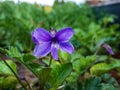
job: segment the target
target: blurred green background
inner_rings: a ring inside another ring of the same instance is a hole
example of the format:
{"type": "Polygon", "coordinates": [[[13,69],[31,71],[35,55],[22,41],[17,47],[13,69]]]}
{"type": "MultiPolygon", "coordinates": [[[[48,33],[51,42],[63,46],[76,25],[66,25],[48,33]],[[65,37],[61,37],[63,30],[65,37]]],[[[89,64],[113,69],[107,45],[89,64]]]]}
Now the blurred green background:
{"type": "Polygon", "coordinates": [[[30,4],[22,2],[23,3],[15,3],[11,1],[3,1],[5,2],[0,2],[0,47],[7,48],[10,46],[15,46],[22,52],[29,52],[33,51],[34,45],[31,38],[31,33],[35,28],[40,27],[44,28],[48,30],[52,27],[56,29],[57,30],[61,30],[59,29],[67,27],[71,27],[75,30],[75,34],[72,40],[71,40],[74,45],[76,50],[78,50],[78,48],[82,55],[83,54],[90,54],[94,52],[99,46],[101,43],[106,42],[116,48],[114,48],[116,51],[119,45],[119,32],[115,30],[120,26],[117,24],[113,24],[109,25],[109,24],[114,22],[115,15],[111,15],[104,12],[100,15],[94,11],[96,10],[90,6],[86,4],[76,5],[75,3],[69,2],[63,3],[59,3],[55,2],[55,3],[52,7],[48,6],[43,6],[36,4],[30,4]]]}
{"type": "MultiPolygon", "coordinates": [[[[51,26],[52,27],[58,31],[59,30],[66,27],[72,27],[75,33],[71,41],[75,48],[75,52],[73,54],[69,55],[68,54],[64,52],[60,52],[59,55],[60,60],[64,63],[68,63],[68,62],[72,63],[71,66],[72,67],[70,75],[66,78],[65,90],[83,90],[79,88],[84,88],[84,90],[117,90],[119,89],[114,89],[120,82],[111,77],[113,73],[110,73],[110,71],[115,69],[115,70],[119,77],[120,78],[119,74],[120,68],[120,63],[119,58],[112,58],[115,56],[110,56],[108,52],[103,48],[102,48],[96,56],[96,51],[100,48],[102,43],[106,43],[111,46],[111,47],[115,53],[119,51],[120,47],[120,37],[119,24],[114,22],[114,21],[118,16],[111,14],[107,13],[103,7],[101,10],[94,6],[94,7],[87,4],[86,3],[78,5],[72,2],[65,2],[67,3],[61,2],[62,3],[55,2],[53,6],[44,6],[37,4],[32,4],[23,2],[15,3],[11,1],[7,0],[9,1],[0,2],[0,48],[1,52],[3,50],[1,48],[5,48],[9,56],[13,58],[17,59],[22,57],[22,63],[33,70],[34,71],[41,67],[36,67],[42,65],[32,62],[32,61],[36,59],[32,57],[34,56],[27,54],[33,52],[35,46],[33,42],[31,37],[31,33],[34,29],[38,27],[44,28],[49,31],[51,26]],[[92,77],[94,76],[98,76],[101,75],[100,77],[92,77]],[[72,89],[73,87],[77,88],[79,89],[72,89]],[[99,86],[97,85],[101,85],[101,87],[99,86]],[[8,48],[11,47],[12,45],[12,48],[8,48]],[[80,83],[82,82],[83,84],[80,83]]],[[[56,78],[58,75],[63,76],[64,76],[61,72],[61,71],[57,72],[56,68],[52,68],[55,72],[56,78]]],[[[48,62],[48,57],[46,58],[41,59],[41,61],[48,62]]],[[[1,69],[1,71],[5,73],[6,76],[6,74],[3,69],[5,66],[4,64],[1,69]]],[[[52,64],[55,64],[59,62],[53,60],[52,64]]],[[[65,72],[67,72],[68,68],[65,67],[62,71],[65,69],[64,73],[65,72]]],[[[4,86],[4,87],[9,86],[6,82],[1,82],[6,84],[4,86]]],[[[118,56],[116,53],[115,55],[119,57],[119,52],[118,54],[118,56]]],[[[14,80],[10,78],[12,82],[14,80]]],[[[60,85],[63,82],[59,82],[60,85]]],[[[53,74],[53,78],[54,80],[54,76],[53,74]]],[[[11,84],[11,82],[7,83],[11,84]]],[[[16,80],[15,82],[12,83],[16,83],[16,80]]],[[[4,79],[1,80],[4,81],[4,79]]]]}

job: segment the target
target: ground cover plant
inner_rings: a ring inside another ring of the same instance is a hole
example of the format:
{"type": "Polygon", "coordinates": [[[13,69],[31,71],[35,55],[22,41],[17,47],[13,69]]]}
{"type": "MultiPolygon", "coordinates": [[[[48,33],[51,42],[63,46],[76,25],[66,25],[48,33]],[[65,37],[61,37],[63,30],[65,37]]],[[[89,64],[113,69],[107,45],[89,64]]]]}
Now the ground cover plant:
{"type": "Polygon", "coordinates": [[[77,5],[71,2],[60,4],[56,4],[52,7],[46,6],[41,6],[36,4],[20,3],[16,4],[10,1],[6,1],[4,2],[0,2],[0,46],[0,67],[1,65],[0,72],[0,89],[3,90],[119,90],[120,88],[119,83],[120,85],[120,77],[119,73],[120,69],[119,44],[119,38],[120,32],[116,29],[120,26],[117,24],[111,24],[117,16],[106,14],[104,12],[100,15],[95,14],[95,9],[85,4],[83,5],[77,5]]]}

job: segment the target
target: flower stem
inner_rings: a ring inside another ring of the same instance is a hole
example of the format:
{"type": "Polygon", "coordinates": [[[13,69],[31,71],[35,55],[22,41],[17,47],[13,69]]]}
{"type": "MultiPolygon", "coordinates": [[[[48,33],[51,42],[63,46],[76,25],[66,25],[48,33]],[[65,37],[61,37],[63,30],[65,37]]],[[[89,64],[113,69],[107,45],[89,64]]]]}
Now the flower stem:
{"type": "Polygon", "coordinates": [[[9,66],[8,67],[12,72],[21,85],[25,90],[27,90],[27,89],[23,84],[17,75],[14,71],[6,61],[3,57],[4,56],[0,54],[1,57],[3,62],[7,65],[5,66],[9,66]]]}
{"type": "Polygon", "coordinates": [[[95,52],[94,55],[97,55],[101,48],[100,46],[95,52]]]}
{"type": "Polygon", "coordinates": [[[52,62],[52,56],[50,56],[50,61],[48,67],[50,67],[52,62]]]}

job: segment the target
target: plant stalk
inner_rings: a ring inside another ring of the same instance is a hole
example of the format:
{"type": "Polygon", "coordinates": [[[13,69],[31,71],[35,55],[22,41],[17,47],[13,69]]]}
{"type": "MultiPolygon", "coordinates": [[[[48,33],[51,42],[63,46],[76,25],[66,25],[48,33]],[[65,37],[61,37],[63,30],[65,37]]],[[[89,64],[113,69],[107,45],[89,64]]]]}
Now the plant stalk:
{"type": "Polygon", "coordinates": [[[94,54],[95,55],[97,55],[101,48],[102,47],[99,47],[94,54]]]}
{"type": "Polygon", "coordinates": [[[50,67],[52,62],[52,56],[50,56],[50,61],[48,67],[50,67]]]}
{"type": "Polygon", "coordinates": [[[1,57],[3,62],[5,63],[12,72],[21,85],[25,90],[27,90],[27,89],[23,84],[17,75],[14,71],[9,65],[3,57],[4,56],[0,54],[1,57]]]}

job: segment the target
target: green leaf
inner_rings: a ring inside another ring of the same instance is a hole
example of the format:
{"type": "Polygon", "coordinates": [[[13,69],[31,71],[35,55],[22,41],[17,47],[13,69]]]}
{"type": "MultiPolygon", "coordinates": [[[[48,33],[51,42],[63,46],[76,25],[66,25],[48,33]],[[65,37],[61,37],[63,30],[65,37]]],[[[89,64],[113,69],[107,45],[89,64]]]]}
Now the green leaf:
{"type": "Polygon", "coordinates": [[[52,69],[48,67],[44,68],[42,68],[37,75],[39,79],[41,84],[44,85],[46,82],[46,80],[47,82],[50,77],[50,73],[52,69]]]}
{"type": "Polygon", "coordinates": [[[17,77],[12,76],[9,76],[5,77],[0,77],[0,88],[14,88],[18,82],[16,78],[17,77]]]}
{"type": "Polygon", "coordinates": [[[110,69],[111,71],[111,69],[110,65],[109,65],[105,63],[99,63],[90,68],[90,73],[93,75],[100,75],[105,73],[109,71],[110,69]]]}
{"type": "Polygon", "coordinates": [[[7,49],[7,52],[8,56],[15,58],[20,58],[22,55],[16,47],[10,47],[8,51],[7,49]]]}
{"type": "Polygon", "coordinates": [[[112,60],[109,64],[105,63],[100,63],[96,64],[90,68],[90,73],[93,75],[100,75],[110,71],[111,70],[115,68],[120,69],[120,61],[118,60],[112,60]]]}
{"type": "Polygon", "coordinates": [[[30,63],[35,60],[37,59],[32,55],[30,54],[24,54],[23,57],[23,61],[26,63],[30,63]]]}
{"type": "Polygon", "coordinates": [[[66,82],[67,81],[70,83],[76,82],[77,78],[78,79],[79,76],[80,75],[75,72],[71,72],[71,74],[66,78],[66,82]]]}
{"type": "Polygon", "coordinates": [[[0,51],[1,53],[6,54],[7,52],[7,50],[0,47],[0,51]]]}
{"type": "Polygon", "coordinates": [[[49,82],[52,84],[52,88],[49,90],[56,90],[59,85],[61,85],[65,78],[69,75],[70,75],[70,74],[72,71],[72,64],[71,63],[68,63],[64,64],[60,64],[62,65],[56,64],[57,65],[53,67],[51,73],[51,77],[50,75],[49,82]]]}
{"type": "Polygon", "coordinates": [[[73,61],[73,68],[74,72],[72,72],[69,76],[69,78],[68,76],[66,80],[71,83],[76,81],[80,74],[84,72],[85,72],[86,69],[92,65],[97,58],[97,56],[95,55],[92,56],[82,57],[79,59],[73,61]]]}
{"type": "Polygon", "coordinates": [[[110,84],[117,87],[118,86],[118,82],[116,80],[112,75],[111,77],[111,74],[106,73],[100,76],[102,78],[102,82],[104,82],[108,84],[110,84]]]}
{"type": "Polygon", "coordinates": [[[101,79],[96,77],[91,78],[87,79],[85,83],[85,88],[84,86],[85,89],[83,90],[100,90],[100,85],[101,79]]]}
{"type": "Polygon", "coordinates": [[[70,85],[65,85],[65,86],[64,90],[73,90],[70,85]]]}
{"type": "Polygon", "coordinates": [[[120,70],[120,60],[113,59],[110,64],[110,66],[112,69],[116,68],[120,70]]]}
{"type": "Polygon", "coordinates": [[[82,81],[77,81],[77,90],[83,90],[83,86],[81,82],[82,81]]]}
{"type": "MultiPolygon", "coordinates": [[[[10,75],[14,75],[10,69],[9,69],[7,65],[6,67],[6,64],[2,61],[0,61],[0,75],[7,75],[5,76],[10,75]]],[[[16,65],[13,61],[9,60],[6,60],[6,61],[9,65],[14,71],[15,72],[17,73],[17,69],[16,65]]]]}
{"type": "Polygon", "coordinates": [[[68,57],[69,59],[69,54],[66,52],[64,52],[62,51],[60,49],[58,54],[60,55],[58,55],[60,59],[61,62],[64,63],[68,63],[69,61],[68,57]]]}
{"type": "Polygon", "coordinates": [[[117,88],[110,84],[102,84],[101,89],[102,90],[119,90],[117,88]]]}
{"type": "MultiPolygon", "coordinates": [[[[16,78],[12,72],[8,67],[9,66],[5,66],[7,65],[2,61],[0,61],[0,77],[1,75],[0,80],[0,87],[3,88],[9,88],[14,87],[17,83],[18,82],[16,78]]],[[[6,61],[10,67],[14,70],[15,73],[17,73],[17,69],[16,65],[13,61],[9,60],[6,60],[6,61]]]]}
{"type": "Polygon", "coordinates": [[[79,59],[73,62],[73,68],[76,72],[78,74],[82,74],[80,73],[84,72],[84,70],[90,66],[97,58],[98,57],[94,55],[92,56],[82,57],[79,59]]]}
{"type": "Polygon", "coordinates": [[[37,76],[37,75],[39,72],[43,67],[43,65],[33,62],[29,63],[24,63],[25,66],[32,72],[37,76]]]}
{"type": "Polygon", "coordinates": [[[32,72],[37,76],[39,75],[37,75],[44,66],[43,65],[33,61],[37,59],[32,55],[30,54],[25,54],[21,57],[23,58],[20,58],[20,62],[23,64],[32,72]]]}

